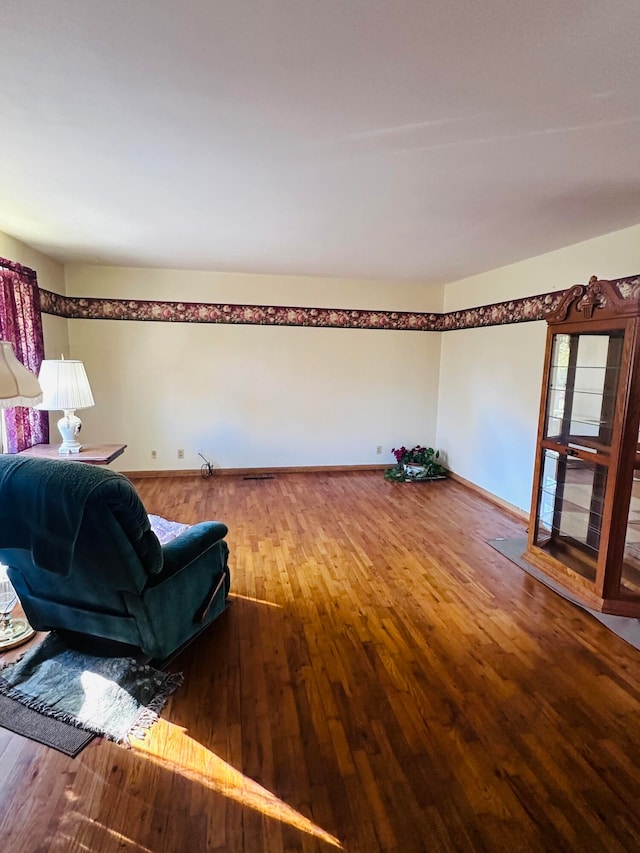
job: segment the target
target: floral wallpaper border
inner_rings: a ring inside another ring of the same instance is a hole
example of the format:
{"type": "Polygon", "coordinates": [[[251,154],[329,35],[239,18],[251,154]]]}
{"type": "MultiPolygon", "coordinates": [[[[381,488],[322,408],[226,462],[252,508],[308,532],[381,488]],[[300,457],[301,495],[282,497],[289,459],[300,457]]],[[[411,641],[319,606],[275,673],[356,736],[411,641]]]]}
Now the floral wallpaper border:
{"type": "MultiPolygon", "coordinates": [[[[542,320],[546,312],[556,307],[566,291],[558,291],[446,313],[403,312],[198,302],[71,297],[41,289],[42,312],[70,319],[89,319],[231,324],[381,330],[424,331],[448,331],[542,320]]],[[[625,296],[640,291],[640,275],[615,280],[625,296]]]]}

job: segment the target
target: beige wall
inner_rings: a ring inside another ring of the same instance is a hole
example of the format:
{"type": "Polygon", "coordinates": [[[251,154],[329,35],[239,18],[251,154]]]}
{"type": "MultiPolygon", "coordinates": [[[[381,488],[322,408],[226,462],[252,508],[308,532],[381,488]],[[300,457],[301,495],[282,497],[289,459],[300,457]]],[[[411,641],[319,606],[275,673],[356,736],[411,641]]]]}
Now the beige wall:
{"type": "MultiPolygon", "coordinates": [[[[118,464],[124,470],[193,468],[200,464],[197,448],[222,467],[365,464],[392,461],[390,447],[422,441],[440,447],[453,471],[523,510],[529,506],[546,324],[538,322],[438,334],[434,333],[74,320],[69,322],[44,315],[46,355],[57,358],[60,352],[85,361],[96,399],[96,407],[82,412],[86,442],[121,441],[130,445],[118,464]],[[184,462],[176,459],[179,447],[185,450],[184,462]]],[[[640,226],[631,228],[436,289],[416,284],[70,265],[65,268],[6,235],[0,234],[0,254],[36,269],[41,286],[71,295],[397,310],[450,311],[568,287],[595,275],[612,278],[640,273],[640,226]]]]}
{"type": "Polygon", "coordinates": [[[443,288],[425,288],[421,283],[391,282],[297,276],[262,275],[68,264],[65,268],[66,294],[72,296],[222,302],[313,307],[334,307],[351,309],[425,311],[443,311],[443,288]]]}
{"type": "MultiPolygon", "coordinates": [[[[85,441],[123,441],[129,448],[117,464],[123,471],[200,467],[197,449],[223,468],[390,463],[393,445],[435,441],[440,347],[440,335],[410,332],[118,321],[72,320],[69,324],[72,356],[85,362],[97,405],[82,413],[85,441]],[[184,461],[177,459],[178,448],[185,451],[184,461]],[[157,461],[151,460],[151,450],[158,451],[157,461]]],[[[71,265],[66,268],[67,294],[73,295],[374,309],[442,311],[442,290],[426,290],[418,285],[297,277],[259,276],[71,265]]]]}
{"type": "MultiPolygon", "coordinates": [[[[437,444],[445,450],[449,465],[456,473],[521,509],[529,510],[546,331],[546,322],[535,322],[444,333],[442,339],[441,367],[439,387],[437,444]]],[[[587,283],[593,273],[602,278],[618,278],[640,273],[640,225],[448,285],[445,289],[445,310],[449,311],[562,289],[577,283],[587,283]]]]}

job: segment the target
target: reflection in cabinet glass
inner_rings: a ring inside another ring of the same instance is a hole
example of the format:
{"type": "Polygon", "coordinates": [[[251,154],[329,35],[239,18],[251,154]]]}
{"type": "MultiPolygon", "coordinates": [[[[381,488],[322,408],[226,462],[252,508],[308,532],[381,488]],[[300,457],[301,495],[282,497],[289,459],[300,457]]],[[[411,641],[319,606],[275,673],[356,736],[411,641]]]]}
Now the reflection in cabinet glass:
{"type": "Polygon", "coordinates": [[[551,370],[547,411],[546,437],[562,440],[566,445],[586,439],[597,439],[601,444],[610,445],[615,411],[615,396],[617,391],[623,338],[622,332],[597,334],[553,334],[551,370]]]}
{"type": "Polygon", "coordinates": [[[528,546],[525,558],[566,587],[589,607],[611,613],[640,617],[640,482],[634,479],[635,470],[640,477],[639,432],[640,408],[640,299],[637,293],[624,297],[615,283],[592,278],[588,286],[576,285],[566,294],[558,308],[547,316],[548,330],[528,546]]]}

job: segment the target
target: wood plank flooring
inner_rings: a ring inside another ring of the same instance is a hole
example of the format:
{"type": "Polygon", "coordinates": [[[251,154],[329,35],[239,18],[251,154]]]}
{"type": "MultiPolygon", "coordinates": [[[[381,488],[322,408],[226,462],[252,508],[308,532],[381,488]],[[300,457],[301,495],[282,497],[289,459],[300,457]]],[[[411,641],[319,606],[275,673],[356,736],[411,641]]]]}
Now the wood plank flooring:
{"type": "Polygon", "coordinates": [[[240,851],[274,853],[343,850],[351,853],[469,851],[635,851],[640,849],[640,654],[586,614],[531,578],[485,543],[490,538],[524,536],[524,524],[458,483],[390,484],[378,472],[287,474],[261,480],[238,477],[140,479],[136,485],[148,510],[185,523],[217,518],[229,524],[233,604],[172,666],[186,677],[148,737],[129,750],[98,739],[74,760],[0,729],[0,844],[9,853],[44,851],[240,851]]]}

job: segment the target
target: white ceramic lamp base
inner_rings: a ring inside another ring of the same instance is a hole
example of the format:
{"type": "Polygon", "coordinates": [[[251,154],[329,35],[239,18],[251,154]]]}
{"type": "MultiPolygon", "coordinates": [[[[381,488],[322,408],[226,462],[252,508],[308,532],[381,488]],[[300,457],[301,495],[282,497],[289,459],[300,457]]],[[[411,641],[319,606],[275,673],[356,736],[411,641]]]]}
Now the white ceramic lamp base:
{"type": "Polygon", "coordinates": [[[63,440],[59,448],[59,454],[69,454],[81,452],[82,446],[77,437],[80,432],[82,425],[80,418],[76,416],[74,411],[70,410],[66,410],[63,416],[58,422],[57,426],[63,440]]]}

